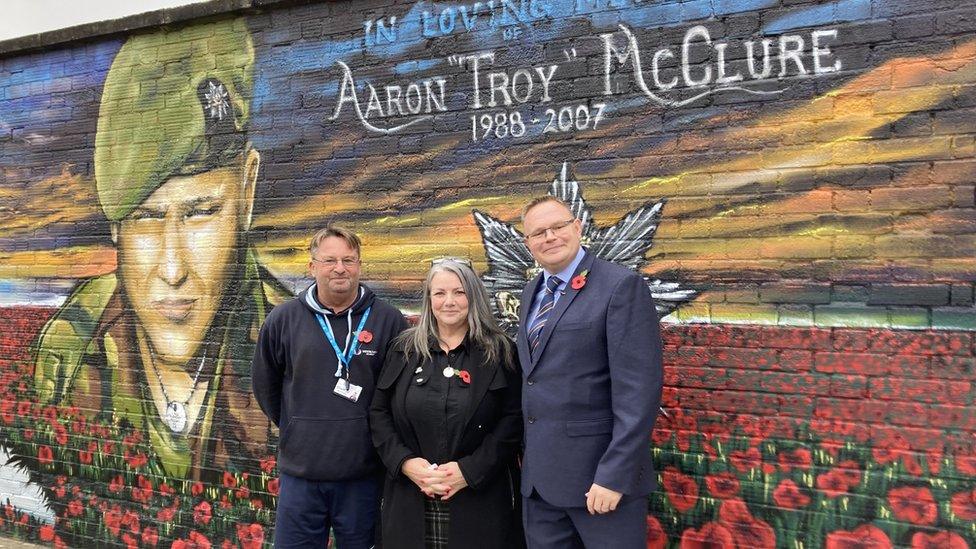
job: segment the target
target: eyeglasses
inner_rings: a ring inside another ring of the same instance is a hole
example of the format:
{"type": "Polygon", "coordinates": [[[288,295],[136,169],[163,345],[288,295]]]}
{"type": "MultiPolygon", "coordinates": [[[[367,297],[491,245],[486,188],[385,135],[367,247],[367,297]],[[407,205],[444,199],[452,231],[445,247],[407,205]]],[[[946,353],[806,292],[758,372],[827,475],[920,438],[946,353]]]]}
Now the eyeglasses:
{"type": "Polygon", "coordinates": [[[349,257],[343,258],[331,258],[319,259],[312,257],[311,261],[321,264],[328,268],[334,268],[340,264],[347,267],[353,267],[359,265],[362,261],[358,258],[349,257]]]}
{"type": "Polygon", "coordinates": [[[472,267],[472,263],[469,259],[460,257],[454,257],[446,256],[431,260],[431,266],[435,266],[447,262],[453,262],[458,263],[464,265],[468,267],[472,267]]]}
{"type": "Polygon", "coordinates": [[[577,219],[573,218],[568,220],[559,222],[542,229],[533,232],[533,233],[526,235],[526,240],[531,241],[537,241],[545,237],[550,230],[554,234],[564,229],[576,221],[577,219]]]}

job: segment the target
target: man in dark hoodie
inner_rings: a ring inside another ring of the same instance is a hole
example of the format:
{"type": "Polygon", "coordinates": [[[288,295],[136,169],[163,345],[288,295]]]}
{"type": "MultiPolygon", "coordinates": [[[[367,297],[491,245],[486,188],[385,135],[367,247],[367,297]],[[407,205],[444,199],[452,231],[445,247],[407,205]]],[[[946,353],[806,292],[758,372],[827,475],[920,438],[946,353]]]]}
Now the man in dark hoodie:
{"type": "Polygon", "coordinates": [[[407,321],[397,309],[376,297],[370,289],[359,283],[361,240],[348,229],[332,226],[318,231],[311,240],[309,269],[315,283],[294,299],[276,307],[267,318],[260,331],[252,365],[253,393],[264,412],[280,429],[279,455],[280,487],[275,530],[275,547],[325,547],[331,527],[340,549],[371,548],[380,494],[378,479],[380,463],[371,442],[367,415],[388,343],[407,327],[407,321]]]}

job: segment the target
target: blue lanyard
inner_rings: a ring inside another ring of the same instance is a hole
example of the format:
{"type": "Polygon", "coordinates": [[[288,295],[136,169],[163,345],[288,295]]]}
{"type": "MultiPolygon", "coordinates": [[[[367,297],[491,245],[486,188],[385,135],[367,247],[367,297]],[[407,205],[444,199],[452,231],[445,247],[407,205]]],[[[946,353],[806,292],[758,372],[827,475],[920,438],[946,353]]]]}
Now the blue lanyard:
{"type": "Polygon", "coordinates": [[[331,325],[323,319],[325,315],[319,314],[315,315],[322,329],[334,350],[339,364],[334,377],[342,377],[344,368],[348,377],[348,366],[359,347],[359,340],[358,335],[363,329],[371,311],[371,306],[366,309],[356,330],[351,336],[352,340],[352,344],[346,352],[340,349],[337,343],[331,325]]]}

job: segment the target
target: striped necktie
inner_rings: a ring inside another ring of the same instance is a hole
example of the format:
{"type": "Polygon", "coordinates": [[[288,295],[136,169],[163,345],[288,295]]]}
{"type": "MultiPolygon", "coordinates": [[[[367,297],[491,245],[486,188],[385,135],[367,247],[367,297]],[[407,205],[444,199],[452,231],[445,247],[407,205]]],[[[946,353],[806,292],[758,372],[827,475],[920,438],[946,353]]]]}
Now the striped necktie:
{"type": "Polygon", "coordinates": [[[547,320],[554,306],[556,290],[563,281],[555,276],[550,276],[546,282],[546,291],[541,301],[539,309],[527,333],[527,340],[530,346],[530,351],[534,353],[541,339],[541,334],[545,326],[547,320]]]}

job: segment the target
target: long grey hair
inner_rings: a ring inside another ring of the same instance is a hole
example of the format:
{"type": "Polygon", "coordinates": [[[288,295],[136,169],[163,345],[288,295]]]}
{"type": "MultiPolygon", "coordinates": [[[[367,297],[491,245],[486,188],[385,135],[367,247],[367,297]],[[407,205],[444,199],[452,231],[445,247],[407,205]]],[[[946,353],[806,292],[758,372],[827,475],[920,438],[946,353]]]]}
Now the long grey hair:
{"type": "Polygon", "coordinates": [[[403,342],[405,354],[408,358],[415,353],[425,360],[431,360],[430,339],[439,340],[436,320],[433,314],[430,288],[434,274],[441,272],[448,272],[456,275],[461,282],[468,301],[468,338],[478,346],[484,350],[485,364],[500,362],[506,367],[515,368],[510,359],[512,342],[500,327],[491,312],[488,295],[483,284],[470,266],[460,260],[448,258],[437,262],[430,268],[423,285],[422,306],[417,324],[403,332],[398,338],[403,342]]]}

